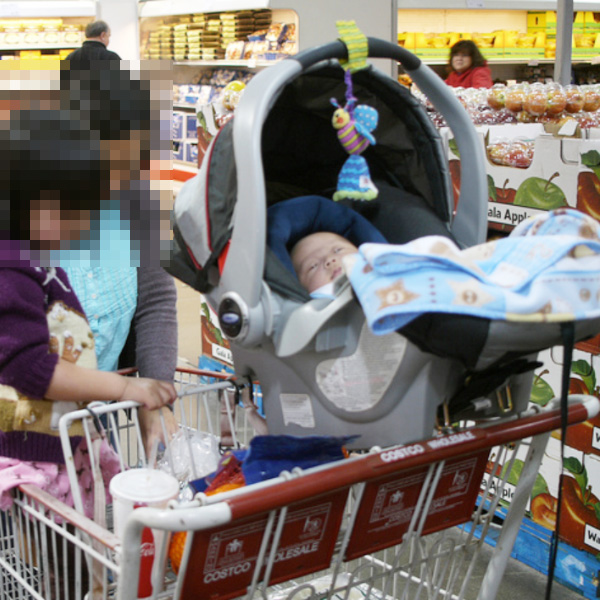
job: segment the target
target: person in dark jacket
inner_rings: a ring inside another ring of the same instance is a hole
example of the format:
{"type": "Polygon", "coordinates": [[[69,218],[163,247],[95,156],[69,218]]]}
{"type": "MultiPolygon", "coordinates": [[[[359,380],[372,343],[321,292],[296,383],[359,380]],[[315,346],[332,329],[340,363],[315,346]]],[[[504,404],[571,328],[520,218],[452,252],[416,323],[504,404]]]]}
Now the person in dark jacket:
{"type": "Polygon", "coordinates": [[[80,48],[69,54],[66,59],[70,61],[72,66],[83,63],[100,60],[122,60],[118,54],[107,49],[109,43],[111,32],[107,23],[103,21],[99,20],[88,24],[85,29],[85,35],[86,39],[80,48]]]}
{"type": "Polygon", "coordinates": [[[449,74],[445,81],[450,87],[479,88],[488,88],[492,87],[493,83],[490,70],[485,59],[475,43],[471,40],[459,40],[450,50],[449,65],[448,63],[449,74]]]}

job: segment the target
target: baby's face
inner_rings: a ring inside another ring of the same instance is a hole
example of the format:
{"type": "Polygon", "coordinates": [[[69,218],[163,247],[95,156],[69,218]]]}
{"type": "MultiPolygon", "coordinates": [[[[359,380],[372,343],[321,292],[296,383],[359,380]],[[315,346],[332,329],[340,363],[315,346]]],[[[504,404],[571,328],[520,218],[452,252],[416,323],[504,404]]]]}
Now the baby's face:
{"type": "Polygon", "coordinates": [[[355,246],[339,235],[328,232],[319,232],[302,238],[294,247],[291,254],[292,263],[302,286],[310,293],[326,284],[334,281],[343,274],[341,258],[348,254],[352,254],[358,251],[355,246]]]}

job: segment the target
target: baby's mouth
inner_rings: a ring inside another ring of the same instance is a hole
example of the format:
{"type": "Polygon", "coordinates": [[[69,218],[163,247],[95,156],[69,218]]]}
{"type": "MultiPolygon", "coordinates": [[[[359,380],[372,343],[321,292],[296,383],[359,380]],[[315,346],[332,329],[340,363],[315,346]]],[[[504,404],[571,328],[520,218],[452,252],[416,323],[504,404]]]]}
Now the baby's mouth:
{"type": "Polygon", "coordinates": [[[333,271],[332,277],[332,281],[333,281],[339,277],[342,273],[342,269],[340,266],[333,271]]]}

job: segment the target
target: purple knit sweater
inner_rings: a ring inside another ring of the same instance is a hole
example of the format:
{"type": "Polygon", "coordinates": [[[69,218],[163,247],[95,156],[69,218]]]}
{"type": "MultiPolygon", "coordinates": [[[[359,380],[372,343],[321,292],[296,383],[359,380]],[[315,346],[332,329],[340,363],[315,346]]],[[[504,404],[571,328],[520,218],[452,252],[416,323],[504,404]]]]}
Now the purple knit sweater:
{"type": "MultiPolygon", "coordinates": [[[[62,403],[43,400],[53,375],[59,356],[85,366],[93,367],[93,339],[80,304],[63,270],[31,267],[17,268],[0,268],[0,384],[10,387],[0,388],[0,455],[25,460],[63,463],[64,459],[56,427],[57,410],[62,403]]],[[[72,444],[74,448],[80,440],[79,431],[73,431],[72,444]]],[[[77,410],[77,404],[70,403],[64,410],[77,410]]]]}

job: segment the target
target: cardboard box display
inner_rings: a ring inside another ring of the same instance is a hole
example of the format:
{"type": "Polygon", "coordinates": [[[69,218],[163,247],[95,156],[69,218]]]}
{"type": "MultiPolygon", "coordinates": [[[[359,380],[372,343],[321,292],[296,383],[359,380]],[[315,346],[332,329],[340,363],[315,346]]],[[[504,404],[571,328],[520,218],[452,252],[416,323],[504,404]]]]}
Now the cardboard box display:
{"type": "MultiPolygon", "coordinates": [[[[600,419],[596,418],[568,428],[565,451],[563,501],[560,531],[560,539],[579,550],[596,555],[600,552],[600,519],[595,510],[600,509],[600,419]]],[[[560,431],[556,431],[551,434],[526,510],[529,519],[551,531],[555,530],[559,480],[562,470],[560,431]]],[[[532,403],[544,405],[554,397],[560,396],[563,358],[562,348],[558,347],[541,352],[537,358],[545,364],[537,370],[532,393],[532,403]]],[[[600,391],[596,382],[596,375],[600,377],[597,358],[600,347],[595,355],[576,348],[573,355],[570,393],[591,393],[598,396],[600,391]],[[584,381],[592,390],[573,383],[577,380],[584,381]]],[[[505,505],[511,502],[521,471],[528,447],[525,443],[517,449],[516,459],[503,493],[502,500],[505,505]]],[[[502,473],[512,456],[511,451],[501,458],[498,472],[502,473]]],[[[492,478],[492,485],[498,485],[499,479],[493,477],[490,467],[483,483],[492,478]]],[[[499,456],[500,449],[493,449],[490,461],[499,456]]]]}
{"type": "MultiPolygon", "coordinates": [[[[581,152],[585,144],[594,143],[579,139],[558,137],[545,133],[542,124],[531,124],[484,126],[477,127],[483,148],[485,152],[486,134],[491,142],[501,138],[523,138],[535,140],[533,160],[529,168],[519,168],[503,166],[492,163],[486,156],[486,171],[488,178],[488,219],[490,228],[509,231],[526,218],[533,217],[545,211],[565,206],[576,207],[578,178],[581,167],[581,152]]],[[[447,149],[456,202],[460,187],[460,166],[455,162],[460,160],[453,149],[453,134],[444,128],[441,132],[447,149]]]]}
{"type": "Polygon", "coordinates": [[[233,361],[229,342],[222,333],[219,324],[217,315],[203,298],[201,298],[201,308],[200,312],[201,330],[201,354],[224,365],[231,367],[233,365],[233,361]]]}
{"type": "Polygon", "coordinates": [[[580,153],[580,169],[578,174],[577,189],[577,200],[576,205],[577,209],[591,216],[596,220],[600,220],[600,141],[596,141],[592,139],[583,144],[580,153]]]}

